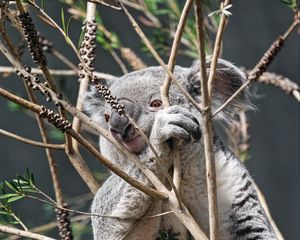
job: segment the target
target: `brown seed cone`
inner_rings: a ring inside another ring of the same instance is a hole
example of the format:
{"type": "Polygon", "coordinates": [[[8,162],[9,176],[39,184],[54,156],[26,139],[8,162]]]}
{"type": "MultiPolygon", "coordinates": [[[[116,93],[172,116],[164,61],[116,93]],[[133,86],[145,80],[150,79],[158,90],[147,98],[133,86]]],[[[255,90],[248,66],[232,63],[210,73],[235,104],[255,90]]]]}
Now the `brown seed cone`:
{"type": "MultiPolygon", "coordinates": [[[[57,221],[59,230],[59,234],[61,238],[61,240],[72,240],[73,238],[71,227],[71,224],[68,211],[61,209],[56,208],[55,210],[56,214],[57,221]]],[[[65,202],[62,207],[67,208],[67,204],[65,202]]]]}
{"type": "Polygon", "coordinates": [[[18,18],[21,24],[22,29],[23,29],[30,53],[32,57],[33,61],[41,66],[45,66],[47,65],[47,61],[42,49],[41,45],[39,41],[39,36],[37,32],[30,16],[28,12],[21,14],[18,15],[18,18]]]}
{"type": "Polygon", "coordinates": [[[273,60],[274,56],[276,56],[279,51],[280,51],[282,46],[283,46],[284,40],[282,36],[280,36],[270,47],[255,67],[248,77],[248,79],[252,81],[256,81],[266,70],[273,60]]]}

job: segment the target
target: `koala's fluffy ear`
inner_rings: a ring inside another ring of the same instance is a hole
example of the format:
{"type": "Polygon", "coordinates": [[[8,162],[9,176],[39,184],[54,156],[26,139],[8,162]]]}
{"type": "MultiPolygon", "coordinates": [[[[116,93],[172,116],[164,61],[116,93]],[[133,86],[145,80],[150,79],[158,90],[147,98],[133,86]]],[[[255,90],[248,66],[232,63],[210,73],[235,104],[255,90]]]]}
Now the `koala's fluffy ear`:
{"type": "MultiPolygon", "coordinates": [[[[244,73],[238,68],[231,63],[225,60],[219,59],[217,65],[215,77],[213,85],[212,106],[212,111],[215,111],[219,107],[246,81],[246,77],[244,73]]],[[[249,99],[249,91],[250,90],[246,89],[236,97],[222,112],[223,113],[218,114],[218,118],[221,118],[227,121],[231,121],[232,116],[239,110],[248,110],[253,108],[249,99]]],[[[200,66],[199,61],[195,61],[190,69],[190,72],[188,76],[187,87],[192,96],[196,97],[201,95],[200,90],[200,66]]],[[[207,75],[209,74],[210,70],[209,70],[211,58],[207,58],[206,61],[207,71],[207,75]]]]}
{"type": "MultiPolygon", "coordinates": [[[[91,85],[90,84],[89,88],[84,97],[84,111],[95,121],[99,123],[101,123],[101,119],[104,114],[105,108],[105,101],[103,97],[97,91],[95,87],[91,85]]],[[[108,81],[102,80],[101,83],[102,84],[109,87],[112,84],[110,84],[113,80],[112,81],[108,81]]]]}

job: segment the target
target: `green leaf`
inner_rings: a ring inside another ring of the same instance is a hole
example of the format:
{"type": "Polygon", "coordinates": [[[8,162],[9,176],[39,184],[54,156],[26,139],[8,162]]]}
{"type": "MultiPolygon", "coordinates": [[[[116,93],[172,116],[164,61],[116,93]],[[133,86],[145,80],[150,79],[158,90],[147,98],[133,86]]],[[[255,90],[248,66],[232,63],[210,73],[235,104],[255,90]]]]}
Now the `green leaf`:
{"type": "Polygon", "coordinates": [[[64,14],[64,10],[65,9],[61,8],[61,18],[63,29],[66,35],[67,35],[66,30],[65,18],[64,14]]]}
{"type": "Polygon", "coordinates": [[[69,36],[69,30],[71,26],[71,22],[73,18],[73,16],[71,16],[68,20],[66,28],[66,35],[69,36]]]}
{"type": "Polygon", "coordinates": [[[10,213],[2,211],[0,211],[0,214],[3,215],[10,215],[10,213]]]}
{"type": "Polygon", "coordinates": [[[14,183],[12,182],[5,181],[5,184],[12,190],[16,192],[18,192],[18,189],[14,183]]]}
{"type": "Polygon", "coordinates": [[[41,9],[44,9],[44,0],[41,0],[41,9]]]}
{"type": "Polygon", "coordinates": [[[10,221],[10,223],[14,225],[20,224],[20,222],[15,220],[10,221]]]}
{"type": "Polygon", "coordinates": [[[294,11],[296,11],[298,7],[297,5],[297,1],[295,0],[279,0],[286,5],[294,11]]]}
{"type": "Polygon", "coordinates": [[[84,36],[84,35],[86,31],[84,27],[81,31],[78,42],[77,48],[78,50],[81,46],[84,36]]]}
{"type": "Polygon", "coordinates": [[[0,195],[0,199],[4,199],[13,197],[18,196],[20,195],[15,193],[9,193],[11,194],[6,194],[0,195]]]}
{"type": "Polygon", "coordinates": [[[9,201],[6,202],[10,202],[8,203],[16,201],[25,197],[25,195],[19,195],[14,197],[13,197],[7,200],[9,201]]]}
{"type": "Polygon", "coordinates": [[[31,185],[35,185],[35,181],[33,173],[31,173],[30,177],[30,181],[31,185]]]}
{"type": "Polygon", "coordinates": [[[156,10],[155,15],[165,15],[170,13],[170,10],[168,9],[158,9],[160,10],[156,10]]]}
{"type": "Polygon", "coordinates": [[[13,180],[13,182],[15,182],[19,184],[20,185],[25,185],[26,184],[27,186],[28,182],[29,181],[23,180],[18,177],[18,178],[13,180]]]}

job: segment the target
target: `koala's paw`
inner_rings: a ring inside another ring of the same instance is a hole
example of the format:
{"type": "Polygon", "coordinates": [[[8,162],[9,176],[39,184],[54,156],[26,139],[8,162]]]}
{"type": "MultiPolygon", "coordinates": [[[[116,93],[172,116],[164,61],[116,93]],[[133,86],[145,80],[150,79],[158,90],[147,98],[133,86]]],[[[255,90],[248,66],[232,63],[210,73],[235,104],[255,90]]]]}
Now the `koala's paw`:
{"type": "Polygon", "coordinates": [[[176,105],[177,106],[172,106],[166,109],[161,110],[156,113],[155,121],[152,130],[152,135],[155,141],[161,142],[166,142],[170,140],[176,140],[179,145],[183,143],[187,144],[191,142],[192,140],[197,141],[201,139],[201,133],[199,123],[195,116],[191,112],[186,109],[176,105]]]}

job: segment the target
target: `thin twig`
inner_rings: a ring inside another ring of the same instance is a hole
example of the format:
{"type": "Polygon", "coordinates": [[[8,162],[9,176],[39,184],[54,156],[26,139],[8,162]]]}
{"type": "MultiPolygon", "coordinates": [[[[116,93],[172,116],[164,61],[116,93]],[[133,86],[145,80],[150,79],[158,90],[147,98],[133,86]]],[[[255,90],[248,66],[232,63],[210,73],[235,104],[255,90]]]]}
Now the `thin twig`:
{"type": "Polygon", "coordinates": [[[39,147],[52,149],[59,150],[64,150],[65,146],[64,144],[56,144],[44,143],[28,139],[9,132],[2,129],[0,129],[0,134],[4,135],[17,140],[25,143],[28,144],[39,147]]]}
{"type": "MultiPolygon", "coordinates": [[[[74,64],[69,60],[62,54],[57,50],[55,49],[51,49],[50,53],[62,62],[64,63],[74,71],[76,71],[77,73],[78,69],[77,66],[74,64]]],[[[51,75],[53,75],[52,72],[52,71],[54,71],[49,69],[51,75]]]]}
{"type": "Polygon", "coordinates": [[[123,74],[127,74],[128,72],[127,68],[126,67],[121,58],[117,55],[116,50],[115,52],[112,48],[112,50],[110,50],[110,53],[114,59],[120,67],[123,73],[123,74]]]}
{"type": "Polygon", "coordinates": [[[30,199],[36,200],[54,207],[58,209],[67,211],[67,212],[80,214],[86,216],[106,217],[107,218],[118,218],[117,216],[109,215],[96,214],[92,213],[86,212],[81,211],[67,208],[62,206],[53,200],[52,201],[48,201],[32,195],[26,194],[24,194],[24,196],[30,199]]]}
{"type": "MultiPolygon", "coordinates": [[[[89,77],[86,73],[83,78],[80,78],[80,82],[79,89],[77,97],[76,108],[81,111],[83,111],[83,103],[85,94],[88,88],[89,82],[89,77]]],[[[91,2],[87,2],[87,10],[86,21],[87,23],[91,22],[95,19],[96,9],[96,4],[91,2]]],[[[75,131],[76,132],[80,132],[81,124],[80,120],[79,119],[75,117],[72,124],[75,131]]],[[[73,146],[76,151],[80,150],[79,149],[79,147],[78,142],[74,142],[73,146]]],[[[90,33],[85,33],[88,34],[90,33]]],[[[84,45],[84,40],[83,43],[84,45]]]]}
{"type": "Polygon", "coordinates": [[[116,10],[120,11],[122,9],[118,7],[107,3],[105,1],[99,0],[86,0],[89,2],[94,3],[98,3],[102,5],[113,9],[116,10]]]}
{"type": "MultiPolygon", "coordinates": [[[[35,233],[39,233],[46,232],[56,227],[57,227],[57,222],[55,222],[53,221],[30,229],[29,231],[35,233]]],[[[90,216],[82,215],[77,215],[70,218],[71,223],[83,221],[91,219],[90,218],[90,216]]],[[[21,236],[10,236],[10,237],[3,239],[6,240],[15,240],[20,239],[21,236]]]]}
{"type": "MultiPolygon", "coordinates": [[[[200,0],[196,0],[195,3],[196,25],[198,42],[199,42],[198,52],[200,60],[200,75],[201,97],[202,109],[204,109],[202,113],[202,129],[204,145],[205,156],[206,162],[206,174],[207,188],[208,202],[209,218],[209,222],[210,240],[217,240],[220,238],[219,233],[218,212],[217,199],[216,170],[215,169],[215,159],[213,147],[213,134],[212,125],[211,108],[211,104],[209,92],[209,84],[206,73],[205,47],[204,44],[204,27],[203,20],[202,5],[200,0]]],[[[219,52],[217,49],[213,57],[216,59],[212,61],[217,61],[219,52]]],[[[214,75],[214,71],[215,70],[211,69],[209,79],[213,73],[214,75]]],[[[216,68],[216,65],[211,66],[211,68],[216,68]]],[[[219,43],[220,39],[217,40],[219,43]]],[[[219,47],[218,42],[217,47],[219,47]]]]}
{"type": "MultiPolygon", "coordinates": [[[[221,18],[218,29],[214,45],[212,57],[209,71],[210,69],[208,80],[208,91],[209,97],[210,99],[212,95],[213,83],[217,66],[218,59],[220,54],[225,27],[227,23],[228,19],[227,15],[224,13],[222,13],[221,18]]],[[[225,7],[230,4],[231,1],[229,0],[224,0],[226,1],[223,3],[224,2],[220,3],[225,5],[222,7],[225,7]]]]}
{"type": "Polygon", "coordinates": [[[272,227],[275,232],[276,236],[278,240],[284,240],[284,238],[282,234],[278,228],[273,218],[272,217],[267,204],[266,200],[264,196],[254,181],[253,182],[254,186],[256,190],[259,200],[265,212],[272,227]]]}
{"type": "MultiPolygon", "coordinates": [[[[172,72],[174,71],[175,63],[176,63],[176,59],[179,48],[180,41],[183,34],[185,25],[188,17],[188,14],[191,8],[193,1],[194,0],[187,0],[183,9],[182,14],[179,21],[174,38],[172,46],[168,63],[168,69],[172,72]]],[[[171,83],[171,79],[170,77],[167,73],[165,78],[164,83],[161,88],[161,95],[164,108],[170,106],[169,97],[169,90],[171,83]]]]}
{"type": "Polygon", "coordinates": [[[281,75],[273,73],[267,72],[264,73],[264,74],[257,79],[257,82],[269,85],[272,85],[281,89],[288,94],[293,96],[299,103],[300,101],[300,89],[298,85],[294,82],[287,78],[281,75]]]}
{"type": "Polygon", "coordinates": [[[18,235],[18,236],[27,237],[32,239],[41,240],[54,240],[56,239],[52,238],[39,234],[34,233],[29,231],[25,231],[15,228],[1,224],[0,225],[0,232],[11,234],[18,235]]]}
{"type": "MultiPolygon", "coordinates": [[[[175,67],[176,59],[184,29],[190,10],[192,6],[193,0],[187,0],[183,9],[174,38],[169,59],[168,64],[168,69],[173,73],[175,67]]],[[[180,155],[179,150],[176,150],[176,140],[172,144],[172,156],[169,157],[173,159],[173,169],[174,167],[173,178],[174,190],[180,192],[181,172],[181,168],[180,155]]],[[[161,87],[161,95],[162,101],[164,108],[170,107],[169,95],[169,91],[171,83],[171,79],[167,73],[163,84],[161,87]]],[[[180,200],[179,195],[178,198],[180,200]]],[[[180,206],[181,209],[181,205],[180,206]]]]}
{"type": "MultiPolygon", "coordinates": [[[[53,69],[49,69],[50,74],[54,76],[54,75],[63,76],[75,76],[78,74],[78,70],[71,70],[65,69],[59,70],[53,69]]],[[[116,76],[110,74],[99,72],[94,72],[93,74],[101,79],[112,80],[116,78],[116,76]]],[[[0,66],[0,73],[14,73],[16,72],[16,68],[12,67],[4,66],[0,66]]],[[[36,68],[32,68],[30,73],[42,75],[43,73],[40,69],[36,68]]]]}
{"type": "Polygon", "coordinates": [[[13,43],[12,41],[8,35],[6,30],[5,27],[5,16],[2,15],[6,13],[1,9],[0,10],[1,11],[0,14],[1,17],[0,22],[0,33],[2,34],[3,38],[5,41],[12,54],[15,56],[13,57],[19,58],[18,51],[17,53],[15,46],[14,48],[13,43]]]}

